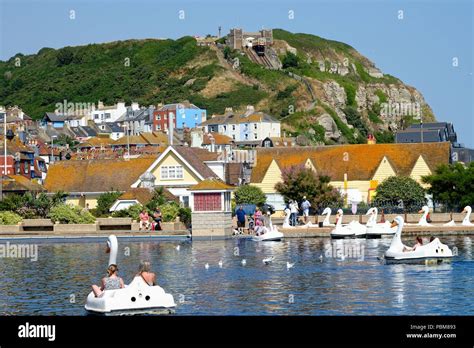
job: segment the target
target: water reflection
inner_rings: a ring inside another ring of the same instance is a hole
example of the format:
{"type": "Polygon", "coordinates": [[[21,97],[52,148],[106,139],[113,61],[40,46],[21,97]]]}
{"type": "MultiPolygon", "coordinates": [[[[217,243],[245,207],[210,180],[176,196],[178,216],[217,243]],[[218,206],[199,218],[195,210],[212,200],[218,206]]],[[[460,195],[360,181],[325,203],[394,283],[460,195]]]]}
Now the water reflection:
{"type": "MultiPolygon", "coordinates": [[[[378,259],[390,245],[390,239],[357,240],[303,239],[287,239],[281,242],[257,243],[248,240],[206,241],[185,242],[157,241],[136,242],[120,240],[118,257],[119,273],[126,282],[130,282],[141,260],[150,260],[158,278],[158,283],[174,296],[177,304],[175,315],[363,315],[368,314],[391,315],[447,315],[474,315],[472,282],[473,270],[471,237],[445,237],[442,242],[458,248],[459,255],[449,264],[429,266],[419,265],[385,265],[378,259]],[[275,259],[268,266],[261,260],[271,256],[275,259]],[[289,271],[286,262],[296,263],[289,271]],[[247,264],[242,266],[241,259],[247,259],[247,264]],[[206,262],[210,267],[205,270],[206,262]],[[223,262],[222,268],[217,264],[223,262]]],[[[85,243],[39,243],[37,262],[19,259],[0,259],[0,312],[5,315],[36,314],[84,315],[83,306],[91,284],[98,283],[104,274],[108,259],[103,242],[85,243]]],[[[411,240],[404,240],[410,246],[411,240]]]]}

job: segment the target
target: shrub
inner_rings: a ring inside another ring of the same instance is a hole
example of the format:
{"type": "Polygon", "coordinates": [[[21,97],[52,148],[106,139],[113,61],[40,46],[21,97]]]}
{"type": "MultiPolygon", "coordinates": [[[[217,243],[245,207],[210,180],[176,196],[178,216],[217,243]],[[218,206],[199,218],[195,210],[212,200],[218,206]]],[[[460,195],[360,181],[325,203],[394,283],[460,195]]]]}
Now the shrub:
{"type": "Polygon", "coordinates": [[[173,202],[162,205],[160,208],[162,214],[162,218],[163,222],[174,222],[179,215],[180,209],[179,205],[176,203],[173,202]]]}
{"type": "Polygon", "coordinates": [[[186,208],[183,207],[179,208],[179,217],[181,222],[187,227],[189,227],[191,224],[191,210],[190,208],[186,208]]]}
{"type": "Polygon", "coordinates": [[[125,209],[119,210],[114,212],[112,215],[114,217],[129,217],[135,220],[139,220],[139,215],[143,209],[143,206],[139,204],[135,204],[125,209]]]}
{"type": "Polygon", "coordinates": [[[339,206],[341,206],[343,201],[339,192],[329,184],[330,180],[329,176],[319,175],[312,169],[306,167],[303,165],[291,166],[282,170],[282,177],[283,181],[276,184],[275,188],[285,199],[287,201],[291,199],[300,202],[302,201],[305,195],[314,209],[320,209],[332,204],[339,206]]]}
{"type": "Polygon", "coordinates": [[[89,224],[95,222],[95,217],[91,213],[86,210],[79,207],[65,204],[59,204],[51,209],[49,216],[53,222],[58,222],[65,224],[89,224]]]}
{"type": "Polygon", "coordinates": [[[298,57],[294,54],[290,52],[287,52],[287,53],[283,59],[282,61],[282,65],[283,69],[291,67],[298,67],[298,57]]]}
{"type": "Polygon", "coordinates": [[[20,222],[22,221],[22,217],[19,215],[13,212],[9,211],[1,211],[0,214],[0,225],[16,225],[20,222]]]}
{"type": "Polygon", "coordinates": [[[95,216],[99,217],[102,216],[106,216],[110,214],[110,209],[116,200],[120,197],[122,193],[118,191],[111,191],[104,193],[99,196],[97,201],[97,205],[95,211],[95,216]]]}
{"type": "Polygon", "coordinates": [[[376,195],[373,204],[380,207],[392,207],[396,206],[408,212],[418,211],[426,202],[425,191],[419,183],[410,177],[396,176],[391,176],[386,179],[380,184],[378,186],[376,190],[376,195]]]}
{"type": "Polygon", "coordinates": [[[237,188],[234,193],[235,201],[236,205],[243,204],[254,204],[258,206],[263,205],[266,201],[266,196],[262,190],[259,187],[251,185],[244,185],[237,188]]]}

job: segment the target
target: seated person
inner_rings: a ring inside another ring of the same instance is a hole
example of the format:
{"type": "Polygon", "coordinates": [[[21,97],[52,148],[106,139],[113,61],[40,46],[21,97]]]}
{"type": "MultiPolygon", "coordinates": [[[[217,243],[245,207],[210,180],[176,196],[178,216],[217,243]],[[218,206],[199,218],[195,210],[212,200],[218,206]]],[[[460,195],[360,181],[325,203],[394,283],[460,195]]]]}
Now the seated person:
{"type": "Polygon", "coordinates": [[[143,228],[147,230],[149,229],[151,224],[150,224],[148,212],[147,213],[146,209],[143,209],[141,213],[139,215],[139,221],[140,219],[139,226],[139,230],[142,230],[143,228]]]}
{"type": "Polygon", "coordinates": [[[406,247],[402,250],[405,252],[406,251],[415,251],[417,247],[422,246],[423,244],[422,238],[418,236],[416,238],[416,243],[413,247],[409,248],[411,247],[406,247]]]}
{"type": "Polygon", "coordinates": [[[100,288],[96,285],[92,285],[92,290],[97,298],[98,297],[102,296],[105,290],[113,290],[117,289],[124,288],[124,283],[122,278],[117,276],[118,269],[117,265],[111,263],[107,269],[108,277],[102,278],[102,285],[100,288]]]}
{"type": "Polygon", "coordinates": [[[139,268],[139,272],[137,273],[136,277],[142,277],[145,282],[149,285],[152,286],[156,285],[156,277],[155,273],[151,272],[151,266],[150,262],[146,261],[141,261],[139,268]]]}
{"type": "Polygon", "coordinates": [[[266,228],[265,230],[264,226],[259,225],[261,226],[256,226],[255,229],[255,233],[257,236],[262,235],[266,232],[266,228]]]}

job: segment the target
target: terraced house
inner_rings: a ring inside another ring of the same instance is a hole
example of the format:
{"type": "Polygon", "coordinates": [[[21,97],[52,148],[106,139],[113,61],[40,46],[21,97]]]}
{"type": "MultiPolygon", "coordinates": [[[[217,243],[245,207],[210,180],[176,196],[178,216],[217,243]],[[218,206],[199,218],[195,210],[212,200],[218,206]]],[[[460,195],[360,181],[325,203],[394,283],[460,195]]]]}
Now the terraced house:
{"type": "Polygon", "coordinates": [[[253,106],[247,106],[246,112],[242,114],[235,113],[231,108],[227,108],[223,115],[214,115],[201,125],[206,133],[217,133],[225,135],[229,137],[234,141],[236,145],[259,146],[264,138],[271,137],[281,137],[281,127],[280,122],[269,115],[262,112],[256,112],[253,106]]]}
{"type": "Polygon", "coordinates": [[[284,199],[275,189],[275,183],[282,181],[282,169],[297,165],[303,165],[311,168],[319,174],[326,175],[331,178],[330,184],[348,196],[348,201],[370,202],[379,183],[391,176],[408,176],[421,183],[421,177],[432,173],[436,167],[442,164],[448,164],[450,160],[450,143],[386,144],[370,144],[330,146],[318,147],[258,148],[255,165],[252,170],[251,177],[251,184],[260,187],[267,196],[269,203],[274,204],[277,210],[284,210],[284,199]]]}

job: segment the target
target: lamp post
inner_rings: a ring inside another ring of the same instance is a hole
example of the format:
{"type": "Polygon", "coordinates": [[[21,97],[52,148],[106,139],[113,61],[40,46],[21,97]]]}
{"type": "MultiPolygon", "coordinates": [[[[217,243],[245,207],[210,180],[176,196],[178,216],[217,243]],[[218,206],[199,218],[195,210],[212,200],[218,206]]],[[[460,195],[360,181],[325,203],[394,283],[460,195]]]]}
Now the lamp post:
{"type": "Polygon", "coordinates": [[[52,136],[51,137],[51,159],[50,163],[53,163],[54,161],[54,138],[56,138],[58,137],[54,135],[52,136]]]}

